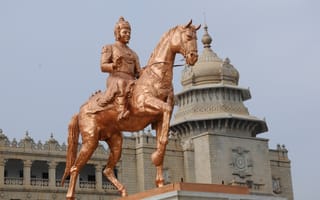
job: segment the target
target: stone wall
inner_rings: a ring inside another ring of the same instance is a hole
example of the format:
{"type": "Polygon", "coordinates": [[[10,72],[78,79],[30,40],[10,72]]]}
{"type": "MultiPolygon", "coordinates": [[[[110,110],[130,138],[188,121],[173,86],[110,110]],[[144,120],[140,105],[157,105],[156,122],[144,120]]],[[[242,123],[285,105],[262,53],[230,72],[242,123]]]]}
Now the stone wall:
{"type": "Polygon", "coordinates": [[[272,175],[273,191],[276,196],[287,197],[288,199],[289,200],[293,200],[293,192],[291,170],[291,163],[288,157],[288,151],[283,144],[282,146],[278,145],[277,145],[277,149],[271,150],[270,150],[269,154],[270,158],[271,170],[272,175]]]}

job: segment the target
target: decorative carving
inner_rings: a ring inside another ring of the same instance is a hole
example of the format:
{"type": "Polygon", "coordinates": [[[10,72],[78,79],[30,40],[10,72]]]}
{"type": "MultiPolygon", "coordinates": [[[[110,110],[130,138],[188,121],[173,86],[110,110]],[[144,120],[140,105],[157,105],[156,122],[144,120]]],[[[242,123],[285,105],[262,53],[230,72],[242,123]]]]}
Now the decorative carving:
{"type": "Polygon", "coordinates": [[[11,144],[12,147],[17,147],[18,144],[15,138],[13,138],[13,140],[11,144]]]}
{"type": "Polygon", "coordinates": [[[32,195],[31,193],[27,193],[26,196],[27,199],[31,199],[32,195]]]}
{"type": "Polygon", "coordinates": [[[193,151],[194,150],[194,146],[192,140],[193,139],[188,139],[186,140],[181,142],[182,147],[184,151],[193,151]]]}
{"type": "Polygon", "coordinates": [[[212,89],[194,90],[180,95],[177,99],[177,104],[179,105],[179,109],[175,115],[176,120],[183,119],[188,115],[201,114],[224,113],[232,113],[236,114],[249,115],[248,109],[244,105],[242,101],[240,101],[241,97],[240,98],[241,93],[227,89],[223,91],[219,89],[214,89],[210,88],[212,89]]]}
{"type": "Polygon", "coordinates": [[[24,167],[31,167],[33,162],[32,160],[25,160],[23,161],[24,167]]]}
{"type": "Polygon", "coordinates": [[[279,160],[288,160],[288,151],[283,143],[282,147],[279,143],[277,146],[278,156],[279,160]]]}
{"type": "Polygon", "coordinates": [[[58,164],[58,162],[54,161],[47,161],[49,168],[50,169],[55,169],[58,164]]]}
{"type": "MultiPolygon", "coordinates": [[[[16,152],[14,151],[21,152],[21,150],[25,151],[29,151],[31,150],[40,154],[47,154],[49,150],[50,151],[66,151],[67,147],[65,143],[59,144],[51,135],[49,140],[44,144],[40,141],[34,144],[34,140],[28,134],[27,141],[26,138],[20,140],[18,144],[17,140],[14,137],[11,142],[8,140],[6,140],[6,143],[2,144],[0,142],[0,146],[5,146],[9,151],[9,147],[11,152],[16,152]],[[53,148],[49,148],[49,144],[53,145],[53,148]],[[26,144],[32,144],[30,145],[24,145],[26,144]]],[[[108,152],[107,151],[102,145],[97,149],[96,153],[102,155],[100,154],[104,155],[108,152]]],[[[4,135],[6,138],[8,137],[4,135]]]]}
{"type": "Polygon", "coordinates": [[[0,198],[4,199],[6,195],[4,194],[6,193],[2,192],[0,194],[0,198]]]}
{"type": "Polygon", "coordinates": [[[236,175],[243,179],[249,176],[252,176],[252,166],[253,168],[252,162],[249,155],[249,151],[241,147],[237,147],[236,149],[232,149],[232,161],[231,165],[233,168],[233,175],[236,175]]]}
{"type": "Polygon", "coordinates": [[[273,192],[277,194],[280,194],[282,192],[281,189],[280,178],[278,177],[273,177],[272,180],[272,184],[273,192]]]}
{"type": "Polygon", "coordinates": [[[9,146],[10,143],[6,135],[4,134],[2,129],[0,129],[0,144],[4,145],[5,146],[9,146]]]}

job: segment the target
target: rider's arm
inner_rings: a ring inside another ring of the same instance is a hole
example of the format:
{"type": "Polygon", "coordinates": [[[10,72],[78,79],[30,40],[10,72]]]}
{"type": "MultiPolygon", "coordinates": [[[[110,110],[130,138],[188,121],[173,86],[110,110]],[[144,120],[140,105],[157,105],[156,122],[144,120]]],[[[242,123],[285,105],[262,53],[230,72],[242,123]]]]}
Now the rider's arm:
{"type": "Polygon", "coordinates": [[[104,46],[102,50],[101,59],[100,63],[101,69],[102,72],[106,72],[111,73],[113,71],[114,67],[114,63],[112,61],[112,46],[110,45],[106,45],[108,46],[104,46]]]}
{"type": "Polygon", "coordinates": [[[135,78],[139,78],[140,73],[141,69],[140,65],[139,58],[135,52],[135,58],[136,56],[135,61],[135,78]]]}

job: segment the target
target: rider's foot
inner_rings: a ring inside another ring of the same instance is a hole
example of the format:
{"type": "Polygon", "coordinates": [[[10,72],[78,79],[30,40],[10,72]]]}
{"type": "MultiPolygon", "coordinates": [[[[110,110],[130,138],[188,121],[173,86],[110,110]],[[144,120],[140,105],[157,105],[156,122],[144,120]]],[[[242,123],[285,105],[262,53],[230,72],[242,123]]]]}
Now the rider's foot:
{"type": "Polygon", "coordinates": [[[98,99],[97,100],[97,104],[101,107],[103,107],[107,105],[108,103],[108,101],[104,98],[100,98],[98,99]]]}

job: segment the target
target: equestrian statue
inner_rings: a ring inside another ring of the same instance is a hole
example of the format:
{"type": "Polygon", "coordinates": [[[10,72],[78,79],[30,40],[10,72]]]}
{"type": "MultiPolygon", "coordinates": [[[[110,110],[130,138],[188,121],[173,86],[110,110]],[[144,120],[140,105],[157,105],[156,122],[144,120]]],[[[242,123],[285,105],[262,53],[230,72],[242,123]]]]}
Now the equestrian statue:
{"type": "Polygon", "coordinates": [[[155,129],[157,142],[156,147],[156,151],[152,153],[151,159],[156,168],[156,175],[155,182],[157,187],[162,187],[164,184],[163,171],[163,164],[166,147],[169,135],[169,124],[174,106],[173,79],[173,69],[175,57],[177,53],[182,54],[185,59],[187,65],[194,65],[198,58],[196,31],[201,27],[192,25],[192,20],[185,25],[179,25],[172,28],[162,36],[159,42],[150,57],[146,66],[141,69],[136,53],[127,46],[130,38],[131,28],[129,23],[121,17],[116,25],[115,30],[116,44],[103,46],[101,58],[101,71],[110,73],[107,83],[107,88],[106,92],[97,92],[93,95],[80,107],[80,111],[72,117],[68,127],[68,144],[66,160],[66,166],[62,180],[62,185],[68,176],[70,176],[69,185],[66,197],[67,200],[74,200],[76,184],[79,173],[82,168],[88,161],[97,147],[100,141],[105,141],[108,145],[110,152],[103,173],[118,190],[122,196],[127,196],[127,192],[125,187],[115,176],[113,170],[121,156],[123,138],[122,131],[132,132],[141,130],[151,124],[153,129],[155,129]],[[82,136],[82,143],[79,153],[78,150],[79,134],[82,136]]]}

